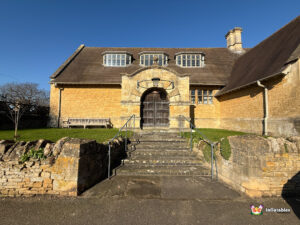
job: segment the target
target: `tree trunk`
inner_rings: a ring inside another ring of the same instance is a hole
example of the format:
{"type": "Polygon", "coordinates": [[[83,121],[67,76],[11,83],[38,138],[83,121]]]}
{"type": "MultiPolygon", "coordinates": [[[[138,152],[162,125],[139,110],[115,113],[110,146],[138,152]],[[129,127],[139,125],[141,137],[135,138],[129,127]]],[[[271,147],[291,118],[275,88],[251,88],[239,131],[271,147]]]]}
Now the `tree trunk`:
{"type": "Polygon", "coordinates": [[[17,137],[18,137],[17,133],[18,129],[19,115],[19,110],[20,112],[19,108],[16,112],[15,110],[15,130],[14,137],[14,141],[17,141],[17,137]]]}

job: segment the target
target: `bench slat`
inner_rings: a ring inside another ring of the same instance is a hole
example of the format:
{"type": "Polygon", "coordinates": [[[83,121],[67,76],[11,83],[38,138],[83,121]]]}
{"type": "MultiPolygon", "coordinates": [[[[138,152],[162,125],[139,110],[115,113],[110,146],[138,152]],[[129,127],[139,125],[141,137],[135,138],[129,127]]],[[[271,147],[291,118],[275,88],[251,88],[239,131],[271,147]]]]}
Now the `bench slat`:
{"type": "Polygon", "coordinates": [[[63,121],[63,126],[68,126],[66,127],[75,126],[84,126],[84,128],[87,126],[103,126],[107,127],[112,125],[110,121],[110,118],[68,118],[68,119],[63,121]]]}

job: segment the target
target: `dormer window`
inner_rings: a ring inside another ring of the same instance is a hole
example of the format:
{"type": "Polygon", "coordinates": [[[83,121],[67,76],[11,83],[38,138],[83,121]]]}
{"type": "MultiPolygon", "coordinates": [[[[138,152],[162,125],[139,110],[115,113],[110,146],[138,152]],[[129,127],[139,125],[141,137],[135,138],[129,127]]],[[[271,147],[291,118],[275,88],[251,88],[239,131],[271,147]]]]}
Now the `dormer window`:
{"type": "Polygon", "coordinates": [[[176,56],[176,65],[183,67],[204,67],[204,53],[178,53],[174,56],[176,56]]]}
{"type": "Polygon", "coordinates": [[[131,54],[130,54],[126,52],[105,52],[103,55],[103,64],[104,66],[113,67],[123,67],[127,66],[131,64],[132,57],[131,54]]]}
{"type": "Polygon", "coordinates": [[[168,62],[168,56],[166,54],[162,53],[147,52],[144,52],[140,53],[140,65],[143,66],[153,66],[151,65],[155,64],[155,59],[157,63],[157,65],[162,66],[167,66],[168,62]]]}

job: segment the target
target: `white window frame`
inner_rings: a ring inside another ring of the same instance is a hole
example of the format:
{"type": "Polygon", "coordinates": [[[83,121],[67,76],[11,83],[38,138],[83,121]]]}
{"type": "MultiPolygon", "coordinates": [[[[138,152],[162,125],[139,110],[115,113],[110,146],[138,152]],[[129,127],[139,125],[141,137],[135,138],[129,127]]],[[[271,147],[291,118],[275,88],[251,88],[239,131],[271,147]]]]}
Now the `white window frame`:
{"type": "Polygon", "coordinates": [[[105,53],[103,56],[103,65],[106,67],[126,67],[131,65],[132,60],[132,56],[130,54],[124,53],[105,53]],[[115,65],[113,65],[113,60],[114,58],[115,65]],[[124,62],[124,65],[122,65],[122,62],[124,62]],[[118,64],[119,61],[119,66],[118,64]]]}
{"type": "Polygon", "coordinates": [[[197,98],[197,105],[210,105],[214,104],[213,99],[214,95],[213,97],[213,90],[211,89],[194,89],[198,91],[196,92],[197,98]],[[201,101],[199,101],[199,96],[201,96],[201,101]]]}
{"type": "Polygon", "coordinates": [[[205,66],[205,62],[204,64],[205,59],[204,54],[198,53],[184,53],[176,55],[175,62],[176,60],[176,65],[180,67],[187,68],[201,68],[205,66]],[[197,66],[197,58],[199,58],[199,66],[197,66]],[[193,57],[194,59],[194,67],[193,64],[193,57]],[[177,63],[180,62],[180,64],[177,63]],[[180,61],[179,59],[180,56],[180,61]],[[189,63],[188,61],[189,59],[189,63]]]}
{"type": "Polygon", "coordinates": [[[197,93],[196,89],[191,89],[190,92],[190,102],[192,105],[196,105],[197,101],[196,103],[196,93],[197,93]]]}
{"type": "Polygon", "coordinates": [[[159,66],[168,66],[168,56],[166,54],[162,53],[144,53],[140,55],[140,64],[138,65],[145,67],[152,66],[153,64],[153,60],[156,55],[159,60],[161,56],[162,65],[159,66]],[[147,57],[147,61],[149,65],[146,65],[146,59],[147,57]],[[151,66],[151,62],[152,60],[152,64],[151,66]],[[142,59],[143,57],[143,61],[142,59]]]}

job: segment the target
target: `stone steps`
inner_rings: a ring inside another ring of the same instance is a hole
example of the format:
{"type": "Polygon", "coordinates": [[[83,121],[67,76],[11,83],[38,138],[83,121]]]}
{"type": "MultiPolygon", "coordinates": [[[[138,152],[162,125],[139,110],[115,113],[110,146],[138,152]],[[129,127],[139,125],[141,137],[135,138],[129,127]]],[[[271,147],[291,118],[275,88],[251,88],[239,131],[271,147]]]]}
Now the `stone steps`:
{"type": "Polygon", "coordinates": [[[157,154],[149,152],[147,153],[149,154],[133,154],[129,156],[131,157],[127,159],[137,160],[136,159],[146,160],[151,159],[151,160],[166,159],[177,159],[184,160],[182,159],[189,160],[198,159],[198,158],[194,156],[196,155],[192,155],[188,153],[184,154],[174,154],[172,153],[168,154],[168,153],[163,155],[161,154],[157,154]]]}
{"type": "Polygon", "coordinates": [[[142,149],[144,150],[139,150],[128,152],[128,155],[130,155],[130,157],[138,157],[138,156],[142,157],[144,156],[153,157],[155,156],[162,157],[175,156],[173,157],[182,156],[196,156],[196,153],[191,152],[188,150],[170,150],[170,149],[162,151],[152,150],[146,149],[142,149]]]}
{"type": "Polygon", "coordinates": [[[179,133],[180,132],[166,132],[164,131],[162,132],[158,130],[151,130],[153,131],[148,130],[146,131],[136,132],[137,135],[142,136],[166,136],[170,137],[175,136],[180,136],[179,133]]]}
{"type": "Polygon", "coordinates": [[[165,136],[161,135],[163,136],[154,136],[140,137],[136,137],[131,140],[134,141],[148,141],[152,142],[159,141],[164,141],[168,142],[169,140],[169,142],[174,141],[187,142],[187,140],[183,139],[179,136],[169,137],[165,136]]]}
{"type": "Polygon", "coordinates": [[[125,162],[123,163],[128,164],[153,165],[159,165],[163,166],[165,165],[176,166],[180,165],[181,166],[189,166],[193,165],[198,166],[202,163],[201,160],[182,159],[128,159],[123,161],[125,162]]]}
{"type": "Polygon", "coordinates": [[[130,143],[130,145],[128,149],[137,150],[148,150],[146,149],[153,150],[169,150],[167,149],[176,150],[189,150],[189,145],[185,142],[142,142],[138,143],[130,143]]]}
{"type": "Polygon", "coordinates": [[[163,141],[168,139],[169,140],[178,140],[185,141],[185,139],[181,139],[183,138],[181,136],[177,134],[171,135],[167,134],[169,135],[163,134],[149,134],[145,135],[138,135],[134,136],[132,140],[137,140],[154,141],[158,141],[162,140],[163,141]]]}
{"type": "Polygon", "coordinates": [[[155,146],[162,145],[168,146],[172,145],[187,146],[188,146],[188,143],[185,141],[180,141],[182,140],[178,141],[173,140],[171,141],[166,140],[156,141],[148,141],[142,140],[138,142],[131,142],[131,144],[142,145],[151,145],[155,146]]]}
{"type": "Polygon", "coordinates": [[[166,139],[168,140],[164,139],[157,140],[148,139],[150,140],[140,139],[135,139],[131,140],[132,145],[133,144],[148,143],[159,143],[163,144],[163,143],[167,144],[174,143],[183,143],[187,144],[189,143],[185,140],[172,138],[173,139],[166,139]]]}
{"type": "Polygon", "coordinates": [[[148,146],[142,145],[144,146],[137,146],[130,149],[134,150],[139,151],[137,150],[144,151],[150,150],[153,151],[162,151],[166,150],[173,151],[188,151],[189,149],[188,147],[182,146],[154,146],[148,145],[150,146],[146,145],[148,146]]]}
{"type": "Polygon", "coordinates": [[[125,164],[121,169],[116,171],[116,175],[129,175],[133,176],[148,175],[169,176],[209,176],[210,174],[210,170],[199,165],[197,166],[177,166],[167,165],[163,166],[153,165],[127,165],[125,164]]]}
{"type": "Polygon", "coordinates": [[[196,153],[190,152],[189,144],[186,139],[182,138],[176,133],[156,133],[151,132],[147,133],[142,133],[134,139],[130,140],[130,144],[128,154],[128,158],[123,161],[124,165],[115,170],[117,175],[132,175],[130,176],[139,175],[172,176],[185,176],[189,175],[196,176],[206,176],[210,175],[210,171],[202,166],[203,165],[201,159],[197,158],[196,153]]]}

